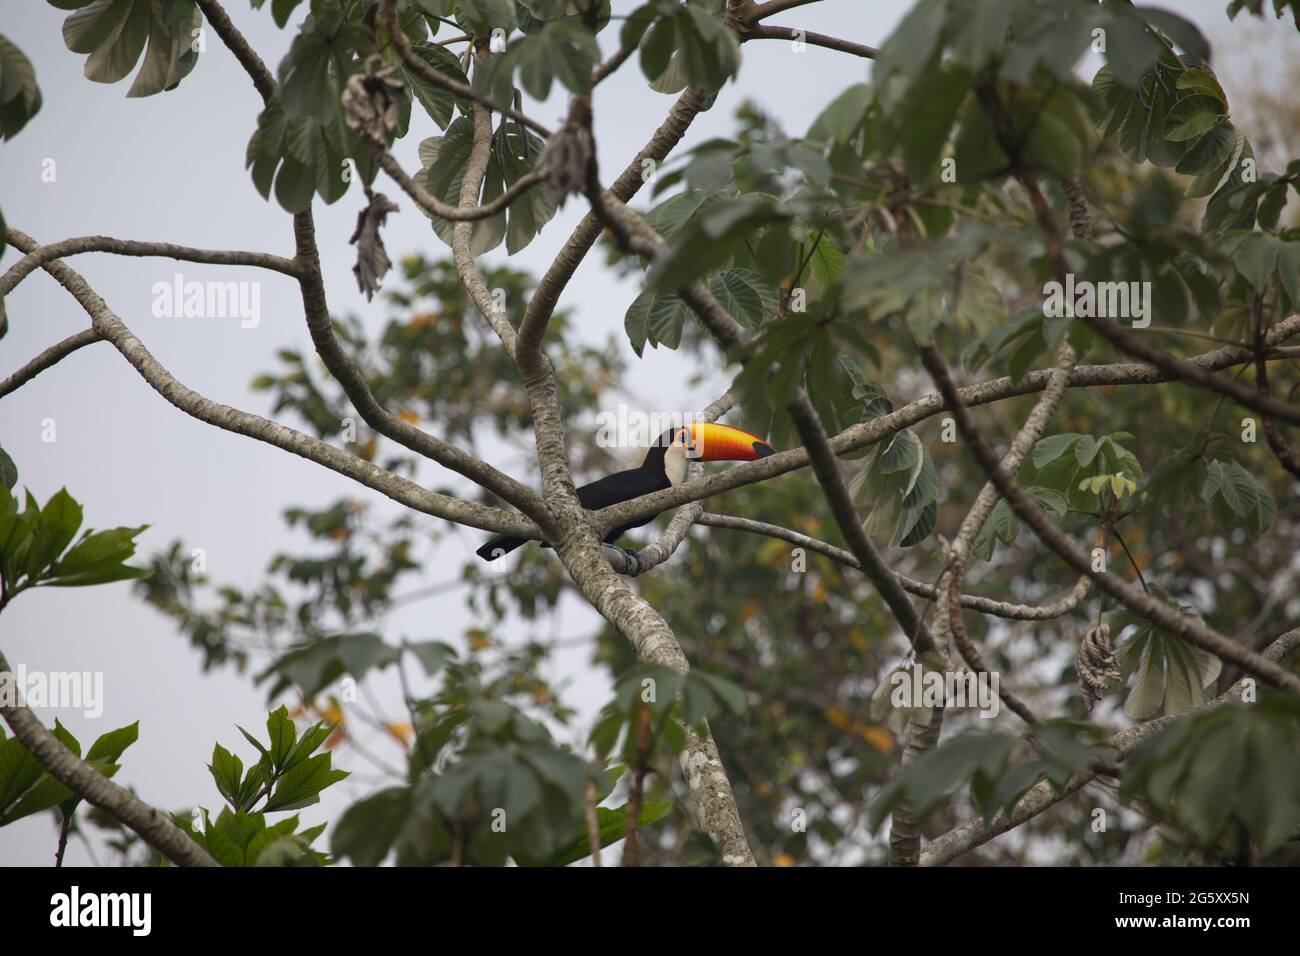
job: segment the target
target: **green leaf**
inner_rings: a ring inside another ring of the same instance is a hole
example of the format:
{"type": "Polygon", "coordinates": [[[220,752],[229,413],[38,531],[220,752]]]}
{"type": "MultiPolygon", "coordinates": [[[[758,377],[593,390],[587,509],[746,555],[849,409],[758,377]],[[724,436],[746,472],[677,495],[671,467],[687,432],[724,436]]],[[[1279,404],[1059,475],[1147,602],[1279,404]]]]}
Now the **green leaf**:
{"type": "Polygon", "coordinates": [[[263,809],[268,812],[298,809],[318,802],[320,792],[327,787],[347,777],[349,772],[333,769],[331,765],[331,754],[325,753],[307,759],[289,769],[280,779],[263,809]]]}
{"type": "Polygon", "coordinates": [[[1292,699],[1265,690],[1254,704],[1230,703],[1176,722],[1143,744],[1127,762],[1122,791],[1123,796],[1141,795],[1163,817],[1168,817],[1206,847],[1219,847],[1225,857],[1241,856],[1247,848],[1240,843],[1244,836],[1253,842],[1255,852],[1262,856],[1280,847],[1300,826],[1300,800],[1296,783],[1300,776],[1300,710],[1292,699]]]}
{"type": "Polygon", "coordinates": [[[1230,122],[1221,121],[1197,138],[1175,167],[1176,171],[1185,175],[1203,176],[1220,173],[1231,158],[1237,135],[1230,122]]]}
{"type": "Polygon", "coordinates": [[[406,787],[392,787],[380,791],[351,805],[338,820],[331,837],[331,851],[336,856],[349,859],[354,866],[369,867],[380,865],[409,821],[411,790],[406,787]]]}
{"type": "Polygon", "coordinates": [[[686,686],[689,687],[693,681],[706,684],[733,716],[740,717],[744,716],[748,708],[745,692],[740,686],[722,677],[699,670],[692,670],[687,675],[686,686]]]}
{"type": "MultiPolygon", "coordinates": [[[[423,184],[427,190],[450,205],[459,205],[461,185],[473,143],[473,125],[469,118],[462,116],[451,123],[444,136],[426,139],[420,145],[420,157],[423,167],[423,184]]],[[[525,246],[554,215],[556,210],[545,189],[535,187],[519,198],[504,213],[475,223],[471,237],[471,250],[477,256],[489,251],[507,239],[507,252],[512,254],[525,246]]],[[[537,136],[521,133],[511,123],[492,151],[479,201],[490,201],[532,169],[544,145],[537,136]]],[[[435,233],[450,246],[457,224],[439,217],[431,217],[435,233]]]]}
{"type": "Polygon", "coordinates": [[[495,29],[508,31],[516,25],[515,7],[511,0],[455,0],[455,18],[465,31],[475,37],[488,38],[495,29]]]}
{"type": "Polygon", "coordinates": [[[456,657],[456,650],[449,645],[438,641],[426,641],[424,642],[403,642],[403,648],[410,651],[420,663],[427,676],[432,677],[440,673],[448,662],[456,657]]]}
{"type": "Polygon", "coordinates": [[[994,535],[1004,544],[1009,545],[1014,542],[1019,530],[1019,521],[1005,499],[999,499],[990,516],[990,523],[993,528],[994,535]]]}
{"type": "Polygon", "coordinates": [[[868,809],[867,826],[873,833],[904,798],[910,798],[917,820],[925,819],[959,784],[967,781],[985,797],[977,802],[987,807],[996,791],[995,784],[1003,775],[1015,739],[1010,734],[967,732],[948,739],[901,770],[879,793],[868,809]]]}
{"type": "Polygon", "coordinates": [[[1220,121],[1225,113],[1223,104],[1213,96],[1192,95],[1178,102],[1166,116],[1162,134],[1166,139],[1176,142],[1188,141],[1200,136],[1220,121]]]}
{"type": "Polygon", "coordinates": [[[220,793],[232,806],[238,809],[241,783],[243,778],[243,764],[239,757],[229,752],[218,743],[214,747],[212,761],[208,766],[220,793]]]}
{"type": "Polygon", "coordinates": [[[396,662],[400,654],[400,649],[387,644],[377,635],[369,633],[358,633],[319,638],[307,646],[289,652],[283,655],[257,678],[261,681],[274,674],[279,678],[275,689],[292,684],[298,686],[308,697],[313,696],[346,674],[360,680],[372,670],[384,668],[396,662]]]}
{"type": "MultiPolygon", "coordinates": [[[[626,834],[628,807],[624,805],[617,808],[596,807],[596,811],[599,839],[599,846],[603,849],[623,839],[626,834]]],[[[556,867],[565,866],[583,859],[591,855],[589,836],[585,835],[543,860],[532,860],[516,857],[521,866],[539,866],[556,867]]],[[[667,816],[672,807],[672,800],[667,801],[643,803],[638,818],[638,830],[652,825],[667,816]]]]}
{"type": "Polygon", "coordinates": [[[95,0],[76,9],[63,23],[63,37],[68,50],[88,55],[84,70],[85,77],[93,82],[112,83],[125,78],[135,67],[148,42],[143,65],[128,93],[132,97],[148,96],[175,87],[196,65],[198,54],[193,42],[193,31],[202,27],[201,15],[194,3],[181,0],[170,4],[167,14],[159,0],[95,0]]]}
{"type": "Polygon", "coordinates": [[[127,748],[138,740],[139,722],[137,721],[129,725],[107,732],[96,739],[86,754],[85,760],[92,761],[98,759],[116,763],[127,748]]]}
{"type": "Polygon", "coordinates": [[[919,0],[903,17],[899,24],[881,47],[875,61],[872,80],[889,102],[897,103],[905,83],[921,75],[929,66],[943,35],[949,5],[945,0],[919,0]]]}
{"type": "MultiPolygon", "coordinates": [[[[22,51],[0,33],[0,141],[12,138],[32,119],[41,108],[42,98],[31,62],[22,51]]],[[[0,481],[7,481],[7,487],[13,487],[13,481],[8,481],[4,462],[9,457],[0,450],[0,481]]],[[[0,305],[0,336],[3,336],[3,311],[0,305]]]]}
{"type": "Polygon", "coordinates": [[[539,100],[545,100],[550,93],[552,79],[559,79],[571,93],[584,94],[590,84],[592,68],[599,61],[600,52],[593,35],[577,22],[560,21],[549,24],[542,30],[529,36],[516,50],[520,83],[529,95],[539,100]]]}
{"type": "Polygon", "coordinates": [[[1041,469],[1051,462],[1068,452],[1083,436],[1071,433],[1048,436],[1037,443],[1030,458],[1037,469],[1041,469]]]}
{"type": "Polygon", "coordinates": [[[736,37],[714,16],[697,6],[687,5],[680,8],[674,16],[676,46],[688,84],[711,90],[719,89],[740,67],[740,49],[736,37]]]}
{"type": "Polygon", "coordinates": [[[1205,701],[1205,690],[1217,677],[1222,667],[1219,659],[1187,644],[1179,636],[1143,620],[1132,633],[1121,637],[1116,646],[1116,657],[1126,679],[1133,681],[1124,712],[1136,720],[1160,715],[1181,713],[1205,701]]]}
{"type": "Polygon", "coordinates": [[[7,809],[34,785],[44,772],[40,763],[18,739],[0,737],[0,822],[5,821],[7,809]]]}
{"type": "Polygon", "coordinates": [[[951,41],[954,56],[972,70],[978,72],[1003,45],[1012,24],[1013,6],[1001,0],[968,0],[963,4],[959,4],[956,13],[950,22],[956,31],[951,41]]]}
{"type": "MultiPolygon", "coordinates": [[[[286,26],[294,11],[304,0],[272,0],[272,13],[273,19],[277,26],[282,29],[286,26]]],[[[260,5],[261,0],[257,0],[256,5],[260,5]]]]}
{"type": "Polygon", "coordinates": [[[779,302],[777,291],[759,273],[746,269],[724,269],[710,276],[708,284],[711,292],[727,312],[745,328],[754,329],[776,313],[779,302]]]}
{"type": "Polygon", "coordinates": [[[1194,60],[1208,63],[1211,57],[1211,50],[1208,42],[1197,26],[1186,18],[1165,9],[1149,7],[1135,7],[1137,13],[1151,25],[1166,35],[1194,60]]]}
{"type": "Polygon", "coordinates": [[[289,758],[297,742],[297,731],[295,723],[288,715],[287,706],[283,706],[269,713],[267,719],[268,738],[269,742],[268,752],[273,769],[278,771],[287,768],[289,758]]]}
{"type": "Polygon", "coordinates": [[[861,129],[874,97],[872,86],[864,82],[848,86],[823,111],[814,122],[808,133],[808,138],[815,140],[824,136],[837,143],[847,142],[861,129]]]}
{"type": "MultiPolygon", "coordinates": [[[[455,96],[443,88],[425,79],[402,61],[398,68],[401,76],[415,98],[439,127],[445,130],[452,121],[457,103],[455,96]]],[[[412,48],[416,56],[447,77],[468,86],[470,81],[461,68],[457,57],[445,48],[432,43],[413,43],[412,48]]],[[[399,129],[399,135],[405,135],[406,129],[399,129]]]]}
{"type": "Polygon", "coordinates": [[[960,107],[965,98],[970,85],[970,74],[961,69],[935,69],[924,74],[913,83],[907,102],[917,105],[901,132],[905,169],[910,180],[920,183],[934,181],[939,173],[939,160],[960,107]]]}
{"type": "Polygon", "coordinates": [[[1219,494],[1235,515],[1244,518],[1254,512],[1258,506],[1258,495],[1256,483],[1251,475],[1243,468],[1234,462],[1223,462],[1223,481],[1219,489],[1219,494]]]}
{"type": "Polygon", "coordinates": [[[18,476],[18,471],[16,466],[12,459],[4,449],[0,446],[0,484],[6,489],[11,489],[15,486],[18,476]]]}
{"type": "Polygon", "coordinates": [[[60,489],[42,508],[33,523],[31,543],[27,551],[25,569],[29,580],[36,581],[59,556],[73,539],[82,522],[82,507],[64,489],[60,489]]]}
{"type": "Polygon", "coordinates": [[[1214,74],[1207,70],[1193,68],[1184,71],[1178,78],[1176,85],[1178,89],[1200,94],[1207,94],[1217,100],[1221,107],[1226,110],[1228,104],[1226,95],[1214,74]]]}
{"type": "Polygon", "coordinates": [[[1233,257],[1234,264],[1255,290],[1262,293],[1270,283],[1277,266],[1281,244],[1276,237],[1261,233],[1251,233],[1242,240],[1233,257]]]}
{"type": "Polygon", "coordinates": [[[144,525],[134,528],[120,528],[88,533],[77,542],[50,571],[47,583],[54,586],[82,586],[143,577],[149,573],[146,569],[131,567],[123,563],[135,553],[135,538],[149,526],[144,525]]]}

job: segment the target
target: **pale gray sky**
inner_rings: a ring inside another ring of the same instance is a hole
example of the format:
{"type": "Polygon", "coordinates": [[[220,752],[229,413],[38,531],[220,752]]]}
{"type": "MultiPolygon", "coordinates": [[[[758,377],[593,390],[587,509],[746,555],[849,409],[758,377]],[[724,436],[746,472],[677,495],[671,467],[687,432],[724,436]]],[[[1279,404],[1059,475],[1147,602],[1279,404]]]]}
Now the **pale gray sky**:
{"type": "MultiPolygon", "coordinates": [[[[292,254],[289,216],[257,194],[244,167],[244,152],[261,103],[244,73],[210,30],[198,66],[176,91],[144,99],[126,100],[127,81],[105,87],[82,78],[83,57],[65,49],[59,28],[66,14],[35,0],[9,1],[0,15],[0,30],[32,58],[44,97],[43,111],[4,148],[0,207],[10,223],[44,241],[90,234],[292,254]],[[57,165],[53,184],[40,178],[47,158],[57,165]]],[[[43,500],[64,484],[86,507],[86,524],[98,528],[149,522],[141,547],[149,554],[176,538],[206,550],[211,579],[254,589],[271,554],[303,544],[284,529],[280,514],[288,504],[320,505],[342,495],[378,497],[340,476],[268,446],[200,424],[163,402],[109,344],[84,349],[2,401],[0,439],[20,468],[20,482],[43,500]],[[45,419],[55,421],[57,441],[41,441],[45,419]]],[[[62,720],[82,741],[139,718],[142,730],[117,779],[160,807],[221,804],[206,767],[214,740],[246,751],[234,725],[262,726],[266,700],[245,676],[200,673],[198,656],[168,623],[119,585],[27,593],[5,610],[0,636],[10,661],[43,671],[103,671],[105,687],[104,715],[91,721],[78,712],[38,710],[43,721],[62,720]]],[[[178,379],[211,398],[266,415],[268,402],[248,385],[283,346],[311,352],[293,282],[268,273],[91,254],[71,262],[178,379]],[[247,330],[236,320],[159,319],[151,316],[152,286],[181,272],[187,280],[260,280],[262,324],[247,330]]],[[[747,44],[740,80],[726,87],[713,110],[696,121],[684,145],[732,133],[734,109],[744,97],[753,98],[797,136],[841,88],[866,77],[863,60],[819,49],[797,56],[784,41],[747,44]]],[[[650,350],[637,361],[622,332],[624,310],[638,292],[635,280],[616,278],[591,255],[565,295],[582,335],[598,342],[615,335],[626,352],[629,391],[662,409],[694,408],[715,397],[720,381],[690,389],[687,364],[676,353],[650,350]]],[[[600,89],[595,108],[601,165],[607,177],[621,169],[658,124],[673,99],[648,91],[635,60],[600,89]]],[[[7,298],[10,332],[0,343],[0,377],[88,322],[76,304],[47,276],[38,272],[7,298]]],[[[319,240],[333,312],[359,314],[373,333],[389,317],[378,299],[369,305],[355,288],[349,239],[362,198],[357,189],[331,207],[316,203],[319,240]]],[[[874,44],[880,43],[909,4],[903,0],[831,0],[772,20],[874,44]]],[[[458,593],[417,605],[394,620],[390,636],[456,638],[470,621],[458,593]]],[[[55,833],[48,813],[0,830],[0,863],[46,865],[54,859],[55,833]]],[[[423,217],[382,176],[379,188],[403,202],[383,233],[390,254],[446,254],[423,217]]],[[[274,70],[294,34],[242,0],[227,0],[230,16],[274,70]]],[[[586,647],[559,654],[552,674],[574,681],[573,699],[587,715],[604,702],[606,679],[586,665],[586,647]]],[[[539,274],[581,215],[582,203],[572,202],[512,264],[539,274]]],[[[1220,42],[1240,30],[1223,16],[1224,0],[1184,0],[1174,6],[1220,42]]],[[[429,567],[426,584],[446,580],[481,536],[467,531],[445,546],[445,567],[429,567]]],[[[416,146],[437,128],[417,108],[411,134],[395,150],[410,171],[418,167],[416,146]]],[[[302,813],[308,824],[333,816],[368,786],[344,784],[335,797],[302,813]]],[[[595,615],[570,604],[560,625],[568,636],[590,632],[595,615]]],[[[529,112],[552,126],[565,115],[560,93],[529,112]]],[[[364,773],[370,769],[343,751],[335,762],[364,773]]],[[[528,467],[506,459],[496,462],[529,481],[528,467]]],[[[71,845],[68,863],[90,862],[83,846],[71,845]]],[[[615,13],[628,13],[638,2],[614,0],[615,13]]],[[[607,53],[616,30],[601,38],[607,53]]]]}

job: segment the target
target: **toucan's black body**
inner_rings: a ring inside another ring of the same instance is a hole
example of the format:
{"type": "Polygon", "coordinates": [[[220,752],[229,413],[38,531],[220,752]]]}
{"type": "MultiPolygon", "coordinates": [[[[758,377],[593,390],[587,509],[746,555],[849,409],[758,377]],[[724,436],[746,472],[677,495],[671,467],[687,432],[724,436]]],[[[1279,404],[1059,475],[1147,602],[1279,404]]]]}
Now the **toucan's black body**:
{"type": "MultiPolygon", "coordinates": [[[[578,499],[585,509],[594,511],[665,489],[684,479],[688,461],[751,461],[774,454],[774,449],[761,438],[731,426],[709,423],[698,423],[668,430],[654,444],[639,467],[619,472],[577,488],[578,499]]],[[[490,540],[477,550],[477,556],[491,562],[525,544],[529,539],[500,536],[490,540]]],[[[614,528],[604,538],[605,543],[613,543],[627,531],[650,523],[657,515],[651,515],[614,528]]]]}
{"type": "MultiPolygon", "coordinates": [[[[664,461],[667,447],[660,445],[651,448],[641,466],[613,474],[581,486],[577,490],[579,500],[584,508],[592,511],[671,487],[664,461]]],[[[478,549],[476,553],[480,558],[490,561],[509,553],[531,540],[500,535],[492,539],[478,549]]],[[[650,523],[656,516],[652,515],[613,529],[603,540],[607,543],[613,543],[627,531],[650,523]]]]}

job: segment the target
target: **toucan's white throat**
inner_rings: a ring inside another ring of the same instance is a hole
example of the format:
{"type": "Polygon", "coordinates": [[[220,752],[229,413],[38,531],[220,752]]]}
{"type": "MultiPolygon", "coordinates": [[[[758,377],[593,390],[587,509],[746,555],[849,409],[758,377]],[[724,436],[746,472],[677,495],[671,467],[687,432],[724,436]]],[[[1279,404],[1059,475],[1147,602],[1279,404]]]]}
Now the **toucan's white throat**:
{"type": "Polygon", "coordinates": [[[685,480],[687,469],[687,450],[684,444],[673,443],[666,451],[664,458],[664,465],[667,478],[671,486],[675,487],[685,480]]]}

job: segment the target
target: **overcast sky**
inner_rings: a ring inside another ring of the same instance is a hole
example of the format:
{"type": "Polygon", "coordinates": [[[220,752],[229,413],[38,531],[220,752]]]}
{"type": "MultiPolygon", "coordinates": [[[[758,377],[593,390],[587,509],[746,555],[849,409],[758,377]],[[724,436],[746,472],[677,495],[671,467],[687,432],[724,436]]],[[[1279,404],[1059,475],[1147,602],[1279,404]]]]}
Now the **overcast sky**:
{"type": "MultiPolygon", "coordinates": [[[[0,206],[10,224],[44,241],[91,234],[293,254],[290,217],[256,193],[243,163],[260,102],[246,76],[211,31],[196,70],[172,93],[128,101],[129,80],[106,87],[81,76],[85,57],[66,50],[59,30],[66,14],[34,0],[9,1],[0,30],[32,59],[45,102],[40,114],[3,150],[0,206]],[[55,182],[42,181],[46,160],[54,160],[55,182]]],[[[43,501],[63,485],[85,505],[87,527],[151,524],[140,540],[147,555],[178,539],[206,550],[209,577],[253,590],[271,554],[304,544],[284,529],[280,513],[290,503],[318,507],[346,494],[373,500],[378,496],[315,464],[191,419],[161,400],[109,344],[99,343],[76,354],[2,401],[0,441],[19,466],[21,484],[43,501]],[[56,441],[41,441],[46,419],[54,421],[56,441]]],[[[44,589],[21,596],[0,618],[0,640],[10,661],[38,671],[102,671],[106,690],[102,717],[38,708],[47,725],[60,718],[85,744],[104,731],[140,719],[142,731],[117,777],[158,807],[221,806],[206,766],[215,740],[248,756],[234,725],[262,727],[267,701],[248,679],[226,671],[203,676],[198,655],[165,619],[131,596],[128,583],[81,589],[44,589]]],[[[311,351],[294,282],[270,273],[90,254],[71,261],[172,374],[207,397],[265,415],[268,402],[248,387],[255,374],[273,367],[277,347],[311,351]],[[152,286],[180,272],[187,280],[260,281],[261,323],[242,329],[239,320],[154,318],[152,286]]],[[[819,49],[797,56],[784,41],[746,44],[741,76],[691,128],[684,146],[732,133],[735,107],[751,97],[796,136],[841,88],[866,77],[863,60],[819,49]]],[[[638,291],[635,279],[617,279],[592,255],[565,293],[581,335],[596,343],[615,335],[631,368],[627,388],[657,409],[695,408],[716,397],[721,379],[692,388],[685,379],[692,369],[676,353],[650,350],[638,361],[622,333],[624,311],[638,291]]],[[[44,348],[89,324],[83,312],[47,275],[37,272],[8,297],[9,334],[0,342],[0,378],[44,348]]],[[[662,118],[673,98],[649,92],[634,60],[600,89],[595,110],[602,171],[620,171],[662,118]]],[[[350,272],[355,250],[348,244],[362,196],[355,189],[332,207],[316,201],[318,236],[332,311],[356,313],[373,334],[390,317],[381,302],[365,303],[350,272]]],[[[874,44],[883,41],[909,2],[831,0],[772,20],[874,44]]],[[[388,637],[456,639],[470,621],[459,592],[407,609],[388,637]]],[[[0,863],[46,865],[53,861],[56,834],[48,813],[0,830],[0,863]]],[[[424,217],[388,182],[377,187],[403,202],[383,233],[390,254],[446,255],[424,217]]],[[[226,0],[231,18],[274,70],[305,10],[284,32],[242,0],[226,0]]],[[[586,664],[586,647],[558,654],[551,676],[573,682],[572,700],[588,715],[604,702],[607,681],[586,664]]],[[[581,215],[582,203],[572,202],[512,264],[539,275],[581,215]]],[[[1218,45],[1242,29],[1223,16],[1224,0],[1183,0],[1170,6],[1195,19],[1218,45]]],[[[448,580],[482,536],[467,531],[443,546],[446,563],[426,569],[425,584],[448,580]]],[[[347,783],[302,815],[307,824],[328,818],[371,786],[347,783]]],[[[416,146],[437,128],[417,109],[411,132],[394,150],[409,171],[417,169],[416,146]]],[[[595,614],[573,605],[542,633],[578,636],[595,628],[595,614]]],[[[528,112],[552,127],[562,121],[566,104],[559,93],[528,112]]],[[[370,770],[343,751],[335,759],[344,769],[370,770]]],[[[73,843],[67,862],[89,863],[85,848],[73,843]]],[[[533,480],[517,460],[501,460],[518,478],[533,480]]],[[[614,0],[615,13],[627,13],[640,1],[614,0]]],[[[600,41],[608,54],[617,32],[609,29],[600,41]]],[[[0,267],[11,266],[17,255],[9,249],[0,267]]]]}

